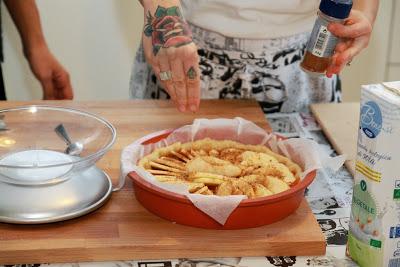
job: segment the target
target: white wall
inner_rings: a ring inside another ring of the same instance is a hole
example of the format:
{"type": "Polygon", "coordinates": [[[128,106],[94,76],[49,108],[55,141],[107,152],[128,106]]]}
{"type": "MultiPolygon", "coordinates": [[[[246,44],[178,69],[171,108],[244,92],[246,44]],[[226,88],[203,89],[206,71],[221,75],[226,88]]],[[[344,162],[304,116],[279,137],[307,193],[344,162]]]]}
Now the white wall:
{"type": "MultiPolygon", "coordinates": [[[[378,14],[373,31],[372,37],[369,46],[358,56],[354,59],[350,67],[346,67],[346,68],[342,75],[344,99],[346,101],[359,101],[360,95],[360,88],[362,84],[368,84],[380,82],[390,79],[386,76],[389,47],[389,43],[391,39],[389,35],[392,24],[392,14],[396,17],[400,17],[400,13],[392,12],[393,3],[397,1],[397,5],[399,0],[380,0],[380,5],[378,14]]],[[[400,72],[397,76],[400,81],[400,72]]],[[[394,77],[390,77],[391,80],[394,77]]]]}
{"type": "MultiPolygon", "coordinates": [[[[143,22],[143,11],[137,0],[36,0],[41,14],[43,28],[50,47],[53,52],[70,73],[77,100],[102,99],[107,100],[128,98],[129,79],[134,55],[137,46],[140,41],[143,22]]],[[[14,100],[41,99],[41,87],[32,75],[26,62],[21,52],[21,46],[17,32],[7,12],[3,12],[5,53],[6,57],[3,68],[8,98],[14,100]]]]}
{"type": "MultiPolygon", "coordinates": [[[[124,99],[128,98],[128,90],[131,68],[135,50],[140,41],[143,21],[143,11],[137,0],[37,0],[38,5],[41,13],[43,26],[49,45],[54,53],[70,72],[77,100],[103,100],[124,99]]],[[[351,67],[347,67],[343,74],[344,100],[359,100],[359,89],[361,84],[377,82],[386,80],[389,33],[393,2],[394,0],[381,0],[381,6],[370,47],[354,60],[351,67]]],[[[30,72],[28,66],[22,56],[20,43],[15,28],[8,15],[4,13],[4,35],[6,59],[3,68],[8,97],[13,100],[22,100],[37,99],[41,97],[41,88],[30,72]]],[[[400,81],[400,75],[391,71],[390,77],[397,77],[400,81]]],[[[396,17],[400,16],[396,10],[396,17]]]]}
{"type": "Polygon", "coordinates": [[[391,28],[391,39],[387,61],[386,76],[385,76],[387,80],[400,80],[400,49],[399,51],[400,45],[400,1],[393,1],[392,15],[391,28]]]}

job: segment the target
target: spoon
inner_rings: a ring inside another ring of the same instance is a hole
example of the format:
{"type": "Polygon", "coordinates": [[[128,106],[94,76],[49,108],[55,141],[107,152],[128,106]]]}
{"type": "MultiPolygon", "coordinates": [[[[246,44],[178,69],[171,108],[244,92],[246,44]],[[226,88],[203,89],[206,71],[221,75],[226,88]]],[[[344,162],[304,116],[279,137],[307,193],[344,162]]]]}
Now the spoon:
{"type": "Polygon", "coordinates": [[[73,156],[77,156],[82,152],[83,148],[83,144],[79,142],[74,142],[73,144],[63,124],[59,124],[54,130],[60,138],[64,140],[67,145],[67,147],[65,151],[66,154],[73,156]]]}
{"type": "Polygon", "coordinates": [[[4,115],[0,115],[0,131],[5,131],[9,130],[7,128],[6,122],[5,124],[4,119],[5,116],[4,115]]]}

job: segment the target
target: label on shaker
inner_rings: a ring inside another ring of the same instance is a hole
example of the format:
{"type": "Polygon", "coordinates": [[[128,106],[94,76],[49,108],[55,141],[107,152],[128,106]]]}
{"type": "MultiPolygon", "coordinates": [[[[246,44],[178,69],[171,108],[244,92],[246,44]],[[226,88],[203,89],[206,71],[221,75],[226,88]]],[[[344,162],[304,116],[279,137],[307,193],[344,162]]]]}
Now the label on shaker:
{"type": "Polygon", "coordinates": [[[333,54],[336,45],[338,41],[338,38],[330,33],[327,28],[328,22],[318,17],[316,21],[307,46],[307,50],[314,55],[318,57],[331,57],[333,54]]]}

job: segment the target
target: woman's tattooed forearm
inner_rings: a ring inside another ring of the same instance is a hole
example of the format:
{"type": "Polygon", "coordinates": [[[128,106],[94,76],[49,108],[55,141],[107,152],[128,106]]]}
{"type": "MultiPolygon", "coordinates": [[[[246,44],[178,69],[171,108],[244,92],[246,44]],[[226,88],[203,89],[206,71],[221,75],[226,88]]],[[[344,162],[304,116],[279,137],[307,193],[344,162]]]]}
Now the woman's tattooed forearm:
{"type": "Polygon", "coordinates": [[[192,42],[192,37],[190,29],[183,17],[179,7],[175,6],[166,8],[160,6],[159,5],[153,17],[149,11],[147,17],[147,22],[144,28],[144,35],[152,39],[153,51],[155,56],[161,48],[177,47],[182,46],[188,44],[192,42]]]}

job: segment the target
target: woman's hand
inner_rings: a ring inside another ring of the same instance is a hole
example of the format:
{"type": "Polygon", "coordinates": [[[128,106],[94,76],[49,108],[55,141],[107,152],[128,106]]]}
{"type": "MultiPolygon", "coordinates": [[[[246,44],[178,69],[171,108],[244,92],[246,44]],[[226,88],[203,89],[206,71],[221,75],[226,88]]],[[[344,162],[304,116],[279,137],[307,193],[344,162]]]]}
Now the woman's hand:
{"type": "Polygon", "coordinates": [[[52,54],[46,46],[39,46],[41,47],[36,47],[29,52],[25,52],[26,57],[29,63],[31,70],[42,86],[43,92],[43,100],[54,100],[73,99],[73,92],[68,73],[52,54]]]}
{"type": "Polygon", "coordinates": [[[191,32],[188,25],[184,19],[178,5],[166,6],[154,5],[154,0],[150,7],[144,3],[145,12],[145,23],[143,35],[143,45],[145,54],[147,61],[152,67],[155,73],[165,89],[177,106],[180,112],[190,111],[194,112],[198,110],[200,99],[200,73],[198,60],[197,47],[193,42],[191,32]]]}
{"type": "Polygon", "coordinates": [[[332,58],[331,63],[327,70],[326,75],[331,78],[333,74],[337,74],[341,72],[345,65],[351,62],[354,57],[360,53],[363,49],[367,47],[371,36],[372,28],[372,23],[363,12],[356,10],[352,10],[349,17],[346,21],[344,25],[337,23],[330,23],[328,26],[328,30],[333,34],[341,38],[341,41],[337,44],[335,49],[335,53],[332,58]]]}
{"type": "Polygon", "coordinates": [[[28,61],[32,71],[41,84],[43,89],[43,99],[73,99],[73,93],[68,73],[51,53],[46,43],[41,26],[39,12],[35,0],[25,0],[21,1],[9,0],[4,0],[4,1],[15,24],[20,34],[25,56],[28,61]]]}

